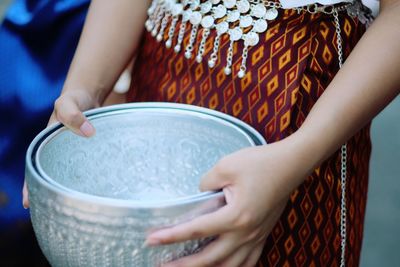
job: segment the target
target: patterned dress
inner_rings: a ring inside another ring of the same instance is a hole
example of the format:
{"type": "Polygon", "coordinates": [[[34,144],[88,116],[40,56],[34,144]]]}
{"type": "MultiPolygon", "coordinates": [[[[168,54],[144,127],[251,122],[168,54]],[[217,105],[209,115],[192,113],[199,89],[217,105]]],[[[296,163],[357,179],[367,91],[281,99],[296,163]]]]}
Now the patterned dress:
{"type": "MultiPolygon", "coordinates": [[[[130,101],[159,101],[185,103],[215,109],[234,116],[248,123],[258,130],[266,139],[269,144],[287,137],[300,127],[313,106],[332,80],[339,68],[334,19],[331,15],[313,14],[291,10],[279,10],[279,19],[269,23],[269,29],[260,36],[260,42],[249,50],[246,76],[242,79],[237,77],[241,61],[242,43],[235,43],[233,51],[233,69],[231,74],[227,76],[224,71],[227,50],[229,45],[229,37],[223,36],[221,40],[219,58],[215,67],[210,70],[205,59],[199,64],[194,57],[186,59],[183,52],[177,54],[146,32],[140,46],[133,73],[133,88],[130,95],[130,101]]],[[[340,173],[340,152],[336,152],[309,176],[299,188],[293,192],[284,212],[268,238],[258,266],[339,266],[340,258],[340,198],[341,194],[340,173]]],[[[366,127],[348,141],[347,216],[347,243],[346,266],[359,266],[367,192],[370,147],[369,127],[366,127]]],[[[345,55],[348,55],[365,31],[365,26],[345,13],[340,13],[340,18],[345,55]]],[[[205,47],[205,56],[212,54],[213,38],[209,38],[205,47]]],[[[189,43],[189,28],[183,43],[189,43]]],[[[168,27],[164,36],[165,41],[168,37],[168,27]]]]}

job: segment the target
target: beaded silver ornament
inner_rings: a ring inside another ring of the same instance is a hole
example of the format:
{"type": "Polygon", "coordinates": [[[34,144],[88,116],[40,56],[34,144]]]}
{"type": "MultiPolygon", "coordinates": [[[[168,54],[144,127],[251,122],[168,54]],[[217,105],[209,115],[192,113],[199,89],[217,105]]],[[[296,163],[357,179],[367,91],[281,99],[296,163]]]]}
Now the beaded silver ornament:
{"type": "Polygon", "coordinates": [[[218,55],[221,37],[227,34],[230,42],[226,58],[225,74],[229,75],[232,73],[233,55],[233,50],[235,42],[243,42],[242,59],[240,69],[237,75],[242,79],[245,75],[248,50],[259,43],[259,34],[264,33],[268,28],[268,21],[276,19],[278,15],[277,6],[273,5],[268,7],[263,3],[257,1],[245,0],[210,0],[206,1],[194,0],[153,0],[148,12],[148,19],[145,25],[146,28],[159,42],[163,40],[165,32],[168,28],[168,37],[165,43],[166,47],[171,48],[175,43],[174,50],[177,53],[181,51],[185,33],[189,23],[191,26],[189,41],[187,45],[184,49],[186,58],[191,59],[196,45],[197,51],[195,58],[198,63],[202,62],[204,56],[206,43],[212,31],[216,32],[214,39],[213,49],[208,61],[209,68],[215,67],[218,59],[218,55]],[[201,41],[196,43],[200,28],[203,29],[200,38],[201,41]],[[179,20],[182,20],[178,30],[175,28],[179,20]]]}
{"type": "MultiPolygon", "coordinates": [[[[259,34],[266,32],[268,28],[268,22],[276,19],[279,15],[279,11],[282,7],[278,2],[263,0],[153,0],[151,5],[148,10],[148,18],[145,24],[145,28],[160,42],[164,39],[165,32],[168,30],[165,44],[167,48],[173,47],[176,54],[182,50],[182,45],[186,31],[190,23],[191,29],[188,43],[184,49],[184,56],[189,59],[193,57],[193,53],[196,52],[195,59],[199,63],[203,61],[207,41],[210,36],[214,36],[213,48],[207,63],[211,69],[217,64],[220,41],[223,35],[229,36],[229,46],[226,57],[226,65],[224,69],[225,74],[229,75],[232,73],[233,53],[234,46],[236,42],[243,42],[243,48],[241,52],[241,64],[237,76],[242,79],[246,73],[248,52],[250,48],[257,45],[260,40],[259,34]],[[181,22],[179,28],[176,27],[179,21],[181,22]],[[198,36],[201,28],[202,34],[198,36]],[[211,35],[212,30],[216,33],[211,35]]],[[[358,0],[351,4],[347,4],[337,8],[333,6],[323,6],[313,5],[297,8],[298,12],[303,11],[313,13],[319,12],[332,15],[334,11],[346,11],[353,17],[358,16],[361,22],[370,20],[363,6],[358,0]]]]}

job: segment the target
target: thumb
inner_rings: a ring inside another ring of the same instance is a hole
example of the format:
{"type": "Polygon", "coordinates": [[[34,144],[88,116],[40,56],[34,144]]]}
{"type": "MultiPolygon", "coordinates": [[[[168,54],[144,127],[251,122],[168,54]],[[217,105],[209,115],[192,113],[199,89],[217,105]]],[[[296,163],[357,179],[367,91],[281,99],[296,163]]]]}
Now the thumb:
{"type": "Polygon", "coordinates": [[[217,191],[222,189],[227,186],[229,182],[226,176],[221,169],[221,163],[217,163],[214,167],[203,176],[200,183],[200,189],[202,192],[207,191],[217,191]]]}
{"type": "Polygon", "coordinates": [[[49,123],[57,121],[57,120],[62,123],[67,127],[77,134],[84,137],[89,137],[95,135],[95,129],[91,123],[87,119],[79,108],[78,103],[71,97],[67,95],[63,95],[55,102],[54,116],[51,117],[49,123]]]}

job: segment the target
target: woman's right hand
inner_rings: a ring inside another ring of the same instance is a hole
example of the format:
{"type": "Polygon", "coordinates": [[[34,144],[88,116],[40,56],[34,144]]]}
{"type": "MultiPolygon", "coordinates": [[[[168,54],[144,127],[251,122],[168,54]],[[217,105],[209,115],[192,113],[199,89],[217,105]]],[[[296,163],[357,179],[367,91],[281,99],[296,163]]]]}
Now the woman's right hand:
{"type": "MultiPolygon", "coordinates": [[[[83,137],[92,137],[95,133],[95,129],[91,123],[87,119],[83,113],[83,111],[100,106],[100,104],[97,97],[96,97],[87,91],[83,89],[74,89],[72,90],[64,90],[60,97],[55,101],[54,108],[53,112],[49,120],[48,126],[57,122],[60,122],[75,133],[83,137]]],[[[25,180],[23,190],[23,205],[25,209],[29,208],[29,202],[27,186],[25,180]]]]}
{"type": "Polygon", "coordinates": [[[48,126],[56,122],[60,122],[75,133],[83,137],[90,137],[95,134],[95,130],[91,123],[87,119],[83,113],[83,111],[100,106],[100,104],[96,98],[87,91],[83,90],[76,89],[74,90],[69,90],[62,93],[60,97],[56,100],[54,105],[54,109],[49,121],[48,126]]]}

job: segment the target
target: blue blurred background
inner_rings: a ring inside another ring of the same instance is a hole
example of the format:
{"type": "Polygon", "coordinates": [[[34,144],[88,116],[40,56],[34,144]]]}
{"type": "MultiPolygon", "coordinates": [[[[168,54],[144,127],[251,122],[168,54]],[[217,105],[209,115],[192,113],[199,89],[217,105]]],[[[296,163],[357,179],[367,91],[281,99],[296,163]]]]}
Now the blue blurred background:
{"type": "MultiPolygon", "coordinates": [[[[55,27],[52,34],[42,37],[43,43],[35,39],[35,30],[41,26],[34,23],[29,28],[24,27],[30,18],[24,17],[9,28],[13,30],[29,30],[23,35],[28,39],[20,40],[16,39],[11,43],[5,44],[0,43],[0,48],[15,46],[15,48],[29,42],[33,50],[24,55],[7,55],[0,52],[0,63],[18,67],[18,60],[23,59],[27,64],[31,64],[38,60],[45,65],[51,66],[53,60],[62,61],[61,65],[54,69],[41,69],[31,66],[34,77],[13,77],[24,81],[25,85],[30,84],[36,86],[40,85],[40,81],[31,80],[38,75],[51,75],[50,83],[36,89],[31,88],[30,93],[22,96],[22,92],[14,92],[16,100],[13,104],[17,106],[24,106],[21,100],[29,102],[28,109],[21,109],[18,114],[6,114],[7,107],[2,104],[9,96],[5,93],[11,89],[2,87],[9,83],[1,78],[6,77],[8,73],[0,73],[0,146],[1,150],[8,145],[5,140],[15,141],[13,145],[24,150],[28,144],[29,140],[22,142],[18,140],[18,136],[28,134],[33,137],[35,133],[45,126],[46,121],[41,118],[41,124],[29,124],[30,119],[47,117],[50,111],[51,103],[58,94],[61,88],[63,80],[61,73],[65,72],[72,55],[73,49],[66,47],[75,47],[88,1],[82,0],[59,0],[58,12],[62,12],[66,5],[74,8],[68,11],[62,19],[54,22],[52,26],[55,27]],[[13,128],[13,120],[26,120],[21,129],[13,129],[13,138],[5,138],[1,134],[13,128]],[[42,91],[42,89],[52,87],[52,91],[42,91]],[[62,29],[67,30],[60,35],[62,29]],[[43,53],[51,54],[45,57],[43,53]],[[50,39],[53,45],[49,46],[50,39]],[[53,43],[59,42],[57,46],[53,43]]],[[[400,238],[397,227],[400,217],[400,99],[399,97],[373,121],[372,128],[373,150],[371,159],[369,197],[367,207],[367,215],[365,225],[365,235],[362,255],[361,266],[365,267],[388,266],[399,266],[400,260],[399,248],[400,238]]],[[[26,258],[26,262],[30,262],[29,266],[47,266],[46,261],[42,259],[29,225],[27,222],[28,212],[22,209],[19,192],[23,177],[23,153],[11,158],[3,158],[0,151],[0,266],[24,266],[16,263],[1,261],[5,255],[15,255],[16,259],[26,258]],[[4,165],[8,168],[20,168],[21,177],[7,177],[3,175],[6,171],[4,165]],[[16,195],[11,196],[2,190],[7,187],[12,187],[16,195]],[[21,217],[17,222],[12,220],[16,217],[21,217]],[[14,247],[19,247],[21,251],[16,251],[14,247]],[[32,258],[30,251],[37,256],[32,258]],[[12,179],[19,179],[11,184],[12,179]],[[14,160],[16,164],[8,164],[14,160]]],[[[11,0],[0,0],[0,21],[1,21],[11,0]]],[[[15,1],[28,4],[24,8],[34,7],[39,1],[44,5],[51,1],[39,0],[15,1]]],[[[376,0],[366,0],[376,7],[376,0]]],[[[0,41],[2,35],[7,34],[3,29],[0,33],[0,41]]],[[[27,14],[33,10],[24,10],[27,14]]]]}
{"type": "Polygon", "coordinates": [[[41,254],[32,231],[28,211],[23,209],[21,205],[21,190],[24,174],[24,154],[30,142],[39,131],[45,127],[55,99],[60,93],[66,74],[77,44],[87,11],[89,0],[15,0],[4,13],[10,1],[0,0],[0,11],[3,22],[0,28],[0,266],[10,267],[17,266],[24,266],[45,267],[49,265],[41,254]]]}

